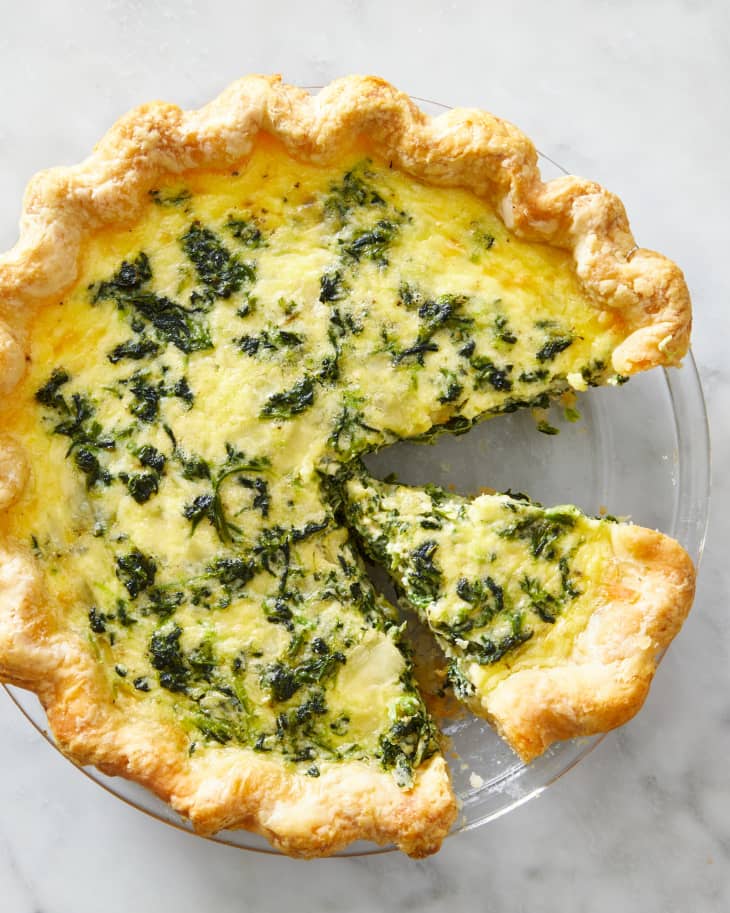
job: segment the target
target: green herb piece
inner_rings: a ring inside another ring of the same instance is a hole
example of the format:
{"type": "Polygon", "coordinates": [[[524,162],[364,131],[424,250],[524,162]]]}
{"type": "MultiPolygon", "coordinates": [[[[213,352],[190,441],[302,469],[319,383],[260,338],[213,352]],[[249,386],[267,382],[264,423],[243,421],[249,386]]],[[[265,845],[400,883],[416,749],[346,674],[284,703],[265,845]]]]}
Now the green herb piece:
{"type": "Polygon", "coordinates": [[[342,300],[346,295],[346,286],[343,277],[342,271],[338,269],[328,269],[320,278],[320,291],[319,300],[322,302],[330,302],[342,300]]]}
{"type": "Polygon", "coordinates": [[[133,262],[124,260],[116,274],[110,280],[99,283],[95,291],[93,302],[105,299],[124,299],[134,292],[138,292],[152,277],[152,272],[148,257],[144,252],[141,252],[133,262]]]}
{"type": "Polygon", "coordinates": [[[260,417],[274,419],[289,419],[305,411],[314,403],[315,395],[313,379],[306,376],[289,389],[273,395],[269,397],[261,411],[260,417]]]}
{"type": "Polygon", "coordinates": [[[381,764],[384,769],[393,771],[397,785],[402,788],[409,788],[413,782],[413,773],[424,761],[438,750],[438,740],[435,727],[421,701],[413,693],[400,699],[394,709],[395,721],[387,732],[379,738],[379,751],[381,764]]]}
{"type": "Polygon", "coordinates": [[[523,371],[519,376],[519,381],[526,383],[535,383],[542,382],[548,379],[549,373],[547,369],[538,369],[531,371],[523,371]]]}
{"type": "Polygon", "coordinates": [[[451,660],[448,665],[447,670],[447,678],[454,690],[455,695],[462,701],[466,701],[474,694],[475,690],[474,686],[471,681],[467,678],[461,669],[458,660],[451,660]]]}
{"type": "Polygon", "coordinates": [[[503,315],[498,315],[494,321],[494,330],[496,338],[501,342],[510,346],[516,344],[517,340],[517,336],[510,330],[507,318],[503,315]]]}
{"type": "Polygon", "coordinates": [[[131,339],[117,345],[107,356],[110,362],[115,364],[124,359],[139,360],[155,354],[159,351],[159,346],[156,342],[143,335],[136,339],[131,339]]]}
{"type": "Polygon", "coordinates": [[[157,569],[157,565],[153,558],[145,555],[136,548],[125,555],[116,556],[116,575],[128,592],[130,597],[134,599],[142,592],[153,585],[157,569]]]}
{"type": "Polygon", "coordinates": [[[159,487],[159,478],[157,474],[153,473],[132,474],[127,478],[126,483],[129,493],[138,504],[146,503],[153,494],[157,494],[159,487]]]}
{"type": "Polygon", "coordinates": [[[547,591],[542,587],[537,579],[525,575],[520,582],[520,587],[529,597],[534,610],[543,621],[551,624],[555,622],[557,616],[560,612],[562,607],[561,600],[556,597],[547,591]]]}
{"type": "Polygon", "coordinates": [[[86,477],[86,486],[89,490],[95,485],[100,482],[105,485],[110,484],[112,477],[110,473],[102,467],[97,457],[92,450],[84,446],[80,446],[75,450],[74,457],[74,463],[86,477]]]}
{"type": "Polygon", "coordinates": [[[501,368],[496,366],[488,356],[473,356],[470,360],[470,364],[475,374],[475,386],[478,390],[488,385],[500,392],[511,392],[513,385],[509,375],[512,370],[512,365],[506,365],[501,368]]]}
{"type": "MultiPolygon", "coordinates": [[[[188,353],[213,347],[205,321],[200,312],[206,308],[198,306],[188,309],[166,297],[157,295],[146,287],[153,276],[148,257],[142,251],[134,262],[124,261],[111,280],[102,282],[94,287],[93,303],[103,300],[113,300],[119,309],[132,315],[132,328],[137,332],[143,331],[146,321],[152,325],[161,339],[188,353]]],[[[135,353],[150,347],[150,341],[143,336],[139,343],[142,349],[135,349],[132,342],[123,343],[120,351],[114,350],[109,357],[118,360],[124,357],[142,357],[135,353]]]]}
{"type": "Polygon", "coordinates": [[[107,629],[106,626],[107,616],[99,611],[96,607],[92,607],[88,613],[89,624],[92,631],[97,634],[105,633],[107,629]]]}
{"type": "Polygon", "coordinates": [[[433,562],[434,555],[438,548],[438,544],[433,540],[426,540],[411,552],[409,557],[411,568],[408,578],[409,598],[417,606],[425,606],[436,600],[439,596],[442,584],[442,577],[440,569],[433,562]]]}
{"type": "MultiPolygon", "coordinates": [[[[267,483],[262,479],[250,481],[242,474],[261,471],[268,468],[269,462],[267,458],[253,458],[247,459],[245,454],[226,443],[227,459],[212,481],[212,491],[201,494],[183,507],[183,516],[192,522],[192,534],[202,520],[207,519],[213,526],[220,540],[225,543],[233,542],[241,533],[240,528],[228,519],[222,499],[222,488],[224,482],[234,476],[239,476],[239,483],[256,491],[253,508],[261,510],[263,516],[267,516],[270,504],[270,497],[267,483]]],[[[210,468],[204,463],[204,469],[210,479],[210,468]]],[[[202,462],[199,468],[203,469],[202,462]]]]}
{"type": "Polygon", "coordinates": [[[153,469],[159,473],[163,472],[166,462],[166,457],[152,445],[144,445],[135,451],[135,454],[142,465],[153,469]]]}
{"type": "Polygon", "coordinates": [[[501,637],[494,639],[484,636],[476,640],[469,640],[463,648],[465,654],[483,666],[497,662],[507,654],[531,639],[534,633],[531,629],[524,627],[524,617],[522,613],[514,612],[510,617],[511,631],[501,637]]]}
{"type": "Polygon", "coordinates": [[[184,692],[187,687],[190,675],[180,645],[182,630],[180,626],[172,622],[153,632],[149,646],[149,652],[151,664],[159,673],[159,682],[161,686],[173,692],[184,692]]]}
{"type": "Polygon", "coordinates": [[[509,539],[522,539],[530,543],[530,550],[534,558],[543,557],[547,560],[554,560],[555,556],[554,546],[563,535],[575,526],[576,519],[573,514],[553,511],[544,514],[537,513],[523,517],[515,523],[498,532],[501,537],[509,539]]]}
{"type": "Polygon", "coordinates": [[[334,651],[323,656],[318,655],[295,667],[290,667],[280,662],[273,663],[265,667],[261,675],[261,685],[269,691],[276,702],[285,702],[291,699],[305,684],[316,684],[335,676],[340,666],[346,662],[346,657],[340,651],[334,651]]]}
{"type": "Polygon", "coordinates": [[[166,297],[146,292],[129,297],[125,303],[134,308],[137,314],[146,319],[154,328],[163,340],[174,345],[187,354],[196,351],[210,349],[213,345],[205,319],[200,315],[200,308],[188,309],[166,297]]]}
{"type": "Polygon", "coordinates": [[[389,262],[387,255],[388,249],[393,242],[399,230],[398,224],[390,220],[384,219],[377,222],[372,228],[357,230],[349,240],[339,239],[343,255],[359,262],[364,257],[373,261],[381,268],[386,268],[389,262]]]}
{"type": "Polygon", "coordinates": [[[246,247],[253,249],[257,249],[266,245],[261,231],[252,220],[240,219],[230,216],[225,225],[226,228],[233,237],[246,247]]]}
{"type": "Polygon", "coordinates": [[[206,493],[198,496],[190,503],[185,505],[182,512],[184,517],[192,522],[192,532],[194,532],[202,519],[207,519],[216,527],[216,515],[214,505],[214,495],[206,493]]]}
{"type": "Polygon", "coordinates": [[[541,363],[548,361],[552,361],[557,355],[568,348],[574,341],[573,335],[566,335],[564,336],[556,336],[551,338],[546,341],[536,354],[537,360],[541,363]]]}
{"type": "Polygon", "coordinates": [[[54,411],[63,419],[52,428],[53,433],[69,437],[70,443],[66,453],[67,458],[73,453],[75,466],[86,476],[86,488],[90,489],[98,483],[109,485],[113,477],[102,465],[98,457],[99,450],[113,450],[116,446],[114,438],[105,432],[98,422],[92,420],[95,412],[90,400],[80,393],[73,393],[69,404],[60,392],[60,388],[71,379],[68,373],[61,369],[55,369],[50,378],[35,394],[36,401],[54,411]]]}
{"type": "Polygon", "coordinates": [[[255,280],[256,273],[255,266],[251,263],[239,261],[237,257],[231,253],[213,232],[196,221],[190,227],[180,240],[184,251],[193,264],[201,281],[218,297],[227,298],[241,289],[244,283],[249,283],[255,280]]]}
{"type": "Polygon", "coordinates": [[[472,229],[472,235],[477,245],[485,250],[491,250],[495,243],[496,237],[489,232],[476,225],[472,229]]]}
{"type": "Polygon", "coordinates": [[[379,434],[378,430],[364,421],[363,414],[355,403],[346,401],[334,420],[331,432],[328,441],[339,454],[350,454],[361,446],[368,434],[379,434]]]}
{"type": "Polygon", "coordinates": [[[363,163],[345,174],[339,184],[333,184],[324,202],[324,214],[341,222],[346,220],[351,211],[356,208],[385,205],[385,201],[381,195],[364,181],[363,177],[366,173],[365,168],[367,163],[363,163]]]}
{"type": "Polygon", "coordinates": [[[454,339],[461,340],[466,330],[472,326],[473,318],[465,316],[460,312],[469,300],[467,296],[451,294],[445,294],[435,299],[425,299],[413,287],[402,282],[399,291],[402,301],[410,308],[415,308],[418,304],[418,315],[422,322],[415,344],[400,350],[386,339],[386,346],[392,351],[394,364],[400,364],[408,357],[415,357],[418,364],[424,365],[424,355],[428,352],[438,351],[439,347],[432,339],[439,330],[448,330],[454,339]]]}
{"type": "Polygon", "coordinates": [[[249,479],[242,476],[238,478],[238,483],[242,486],[254,490],[255,493],[252,505],[255,510],[260,510],[263,518],[267,518],[269,513],[270,505],[270,495],[267,482],[261,478],[249,479]]]}
{"type": "Polygon", "coordinates": [[[271,330],[264,330],[256,336],[250,335],[244,335],[233,340],[244,353],[250,356],[286,349],[300,347],[305,341],[303,335],[293,332],[275,328],[271,330]]]}
{"type": "Polygon", "coordinates": [[[136,401],[130,407],[131,413],[145,423],[150,423],[159,417],[159,406],[160,400],[164,394],[164,389],[161,382],[155,385],[149,382],[146,375],[137,372],[128,380],[129,388],[136,401]]]}
{"type": "Polygon", "coordinates": [[[467,329],[473,324],[473,318],[464,316],[460,313],[469,300],[468,296],[451,294],[444,294],[433,300],[429,299],[423,302],[418,310],[418,315],[423,324],[422,336],[429,338],[438,330],[444,327],[455,329],[467,329]]]}
{"type": "Polygon", "coordinates": [[[39,388],[34,394],[36,401],[45,406],[60,412],[67,412],[68,408],[64,398],[59,392],[60,388],[71,380],[69,373],[62,369],[56,367],[53,371],[48,381],[39,388]]]}
{"type": "Polygon", "coordinates": [[[438,397],[438,401],[443,404],[451,403],[459,399],[462,394],[464,389],[463,385],[459,382],[455,373],[446,369],[441,369],[441,373],[443,381],[442,394],[438,397]]]}

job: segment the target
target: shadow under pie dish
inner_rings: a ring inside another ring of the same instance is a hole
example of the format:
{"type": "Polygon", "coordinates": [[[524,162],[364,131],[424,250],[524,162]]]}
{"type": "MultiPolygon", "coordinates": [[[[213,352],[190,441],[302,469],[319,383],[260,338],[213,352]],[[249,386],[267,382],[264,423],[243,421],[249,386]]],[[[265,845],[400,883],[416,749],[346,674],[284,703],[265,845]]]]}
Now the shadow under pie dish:
{"type": "MultiPolygon", "coordinates": [[[[533,147],[515,128],[482,112],[456,111],[432,121],[383,81],[349,76],[314,97],[270,78],[242,79],[199,113],[156,104],[134,112],[112,129],[86,164],[39,175],[28,189],[20,243],[0,263],[3,321],[3,543],[0,669],[6,679],[38,692],[60,747],[76,760],[148,785],[207,834],[227,826],[254,829],[291,855],[326,855],[357,838],[394,843],[413,856],[435,851],[456,815],[437,732],[413,680],[398,616],[371,587],[330,483],[355,456],[397,441],[466,430],[480,418],[546,404],[555,397],[681,359],[689,342],[689,301],[680,270],[659,255],[635,248],[620,202],[596,185],[572,177],[541,184],[533,147]]],[[[675,552],[662,578],[665,625],[636,631],[649,662],[675,632],[691,601],[692,567],[675,552]]]]}

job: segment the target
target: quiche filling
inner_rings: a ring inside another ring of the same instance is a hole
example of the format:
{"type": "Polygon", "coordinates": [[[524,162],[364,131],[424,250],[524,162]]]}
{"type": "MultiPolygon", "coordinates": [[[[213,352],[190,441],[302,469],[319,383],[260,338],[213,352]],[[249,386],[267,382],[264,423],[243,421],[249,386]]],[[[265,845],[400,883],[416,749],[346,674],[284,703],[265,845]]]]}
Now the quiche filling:
{"type": "Polygon", "coordinates": [[[370,558],[386,567],[406,599],[432,631],[450,661],[449,676],[459,697],[477,707],[506,676],[522,669],[561,665],[570,654],[576,638],[585,628],[593,611],[611,599],[611,563],[614,555],[611,532],[616,520],[590,518],[571,505],[546,509],[522,495],[482,495],[472,500],[448,493],[439,487],[413,488],[374,480],[359,468],[343,486],[345,513],[370,558]]]}
{"type": "MultiPolygon", "coordinates": [[[[567,252],[517,240],[480,198],[467,191],[426,186],[358,148],[333,167],[295,162],[272,137],[260,136],[239,171],[197,173],[153,191],[145,211],[134,227],[110,226],[85,244],[77,284],[57,305],[44,308],[32,325],[28,374],[6,408],[6,421],[28,450],[34,473],[17,507],[0,520],[7,535],[30,545],[44,565],[61,627],[85,640],[106,670],[115,702],[134,714],[173,720],[187,732],[191,754],[229,743],[280,756],[315,778],[322,763],[353,757],[382,765],[406,788],[415,769],[438,748],[435,728],[415,688],[397,617],[372,588],[347,533],[335,517],[324,478],[358,455],[398,440],[466,430],[480,417],[541,405],[568,389],[624,380],[611,374],[611,353],[626,335],[618,316],[585,300],[567,252]]],[[[368,483],[352,489],[349,516],[371,551],[393,569],[452,657],[459,688],[485,689],[514,662],[549,662],[585,617],[582,594],[604,551],[605,528],[567,508],[553,515],[505,497],[467,503],[438,492],[407,492],[368,483]]]]}

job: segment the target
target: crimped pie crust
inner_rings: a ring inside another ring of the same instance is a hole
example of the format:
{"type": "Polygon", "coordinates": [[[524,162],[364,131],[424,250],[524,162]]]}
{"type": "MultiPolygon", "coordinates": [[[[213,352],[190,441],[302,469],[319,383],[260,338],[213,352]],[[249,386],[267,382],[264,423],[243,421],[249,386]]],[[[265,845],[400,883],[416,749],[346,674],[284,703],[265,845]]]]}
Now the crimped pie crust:
{"type": "MultiPolygon", "coordinates": [[[[573,177],[542,183],[534,147],[515,127],[484,112],[457,109],[432,120],[419,112],[405,95],[378,78],[350,76],[333,83],[316,96],[281,83],[278,77],[253,76],[238,81],[202,110],[187,112],[161,102],[142,106],[121,119],[80,166],[53,169],[36,176],[26,191],[19,243],[0,260],[0,391],[8,398],[24,374],[29,324],[36,310],[58,299],[76,282],[81,243],[105,225],[133,222],[159,179],[200,168],[224,169],[246,157],[259,130],[274,134],[297,159],[327,164],[366,133],[375,152],[409,174],[432,184],[467,187],[491,203],[516,235],[567,249],[573,256],[580,281],[593,302],[632,331],[613,354],[613,368],[622,375],[677,362],[687,350],[691,320],[689,298],[680,269],[659,254],[636,247],[621,202],[596,184],[573,177]]],[[[245,827],[265,834],[274,845],[291,854],[307,856],[330,854],[356,838],[395,843],[413,857],[435,852],[454,820],[455,805],[444,760],[434,756],[419,770],[413,790],[403,793],[387,775],[360,764],[325,764],[318,780],[291,777],[277,765],[246,750],[225,748],[190,762],[177,733],[150,721],[125,719],[105,698],[95,661],[76,643],[59,635],[39,562],[15,542],[0,543],[0,676],[39,693],[59,744],[74,760],[142,782],[190,818],[198,831],[209,834],[223,827],[245,827]]],[[[25,485],[30,467],[21,445],[6,434],[0,440],[0,509],[10,509],[25,485]]],[[[532,720],[539,741],[561,729],[556,721],[532,720]]],[[[520,704],[519,696],[506,694],[502,704],[520,704]]],[[[675,623],[666,618],[655,623],[668,631],[675,623]]],[[[506,733],[509,725],[495,713],[506,733]]]]}

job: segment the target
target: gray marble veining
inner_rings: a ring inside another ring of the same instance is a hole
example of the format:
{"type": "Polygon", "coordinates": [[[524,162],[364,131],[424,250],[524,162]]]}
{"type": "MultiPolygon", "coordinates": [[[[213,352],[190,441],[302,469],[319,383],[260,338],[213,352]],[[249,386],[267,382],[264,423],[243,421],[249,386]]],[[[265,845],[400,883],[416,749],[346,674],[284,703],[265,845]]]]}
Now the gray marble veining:
{"type": "Polygon", "coordinates": [[[662,250],[683,265],[696,302],[694,349],[705,386],[714,446],[713,512],[695,609],[663,663],[643,712],[540,798],[482,829],[451,839],[434,859],[417,863],[397,856],[304,863],[239,852],[176,832],[127,807],[91,783],[47,745],[0,692],[0,910],[9,913],[110,913],[274,911],[470,910],[590,913],[722,913],[730,908],[730,627],[728,608],[730,566],[725,555],[730,536],[730,394],[728,281],[727,276],[730,115],[730,7],[725,0],[615,0],[611,4],[551,3],[404,2],[210,3],[128,0],[47,0],[6,10],[0,35],[0,70],[4,87],[0,117],[0,248],[13,244],[23,186],[36,169],[79,160],[116,116],[140,101],[160,96],[187,106],[201,104],[242,73],[280,71],[289,81],[315,85],[347,72],[376,72],[418,96],[485,107],[521,125],[548,155],[618,191],[628,206],[639,241],[662,250]]]}

